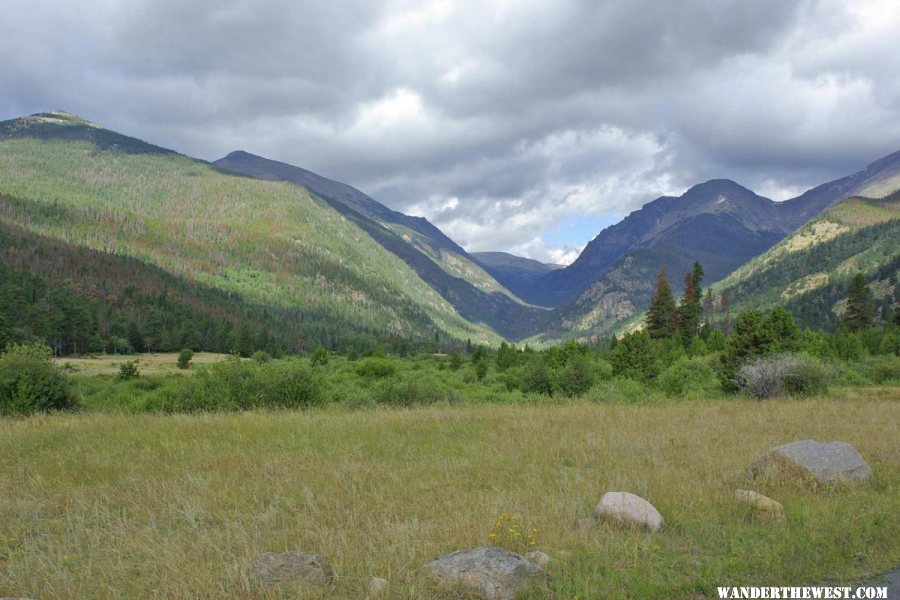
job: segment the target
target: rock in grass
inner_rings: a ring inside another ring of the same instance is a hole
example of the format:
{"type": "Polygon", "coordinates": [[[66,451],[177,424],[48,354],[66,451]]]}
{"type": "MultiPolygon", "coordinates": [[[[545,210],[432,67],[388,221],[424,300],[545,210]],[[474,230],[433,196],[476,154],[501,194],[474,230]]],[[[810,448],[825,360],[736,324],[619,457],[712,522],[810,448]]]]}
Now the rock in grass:
{"type": "Polygon", "coordinates": [[[871,470],[852,445],[842,442],[821,443],[814,440],[800,440],[771,449],[750,468],[752,473],[756,479],[777,479],[791,476],[810,477],[821,483],[833,484],[863,480],[871,477],[871,470]]]}
{"type": "Polygon", "coordinates": [[[664,523],[662,516],[650,502],[636,495],[626,492],[607,492],[601,499],[595,508],[595,515],[599,518],[608,518],[623,523],[645,527],[655,532],[660,530],[664,523]]]}
{"type": "Polygon", "coordinates": [[[368,593],[367,598],[372,599],[380,597],[387,591],[388,582],[386,579],[378,577],[372,577],[369,582],[368,587],[368,593]]]}
{"type": "Polygon", "coordinates": [[[761,520],[769,522],[782,522],[786,521],[783,505],[776,501],[766,496],[753,491],[743,490],[739,489],[735,491],[735,498],[741,503],[750,507],[761,520]]]}
{"type": "Polygon", "coordinates": [[[490,600],[514,600],[518,594],[524,591],[545,574],[543,568],[531,560],[502,548],[494,547],[482,547],[473,549],[457,551],[435,559],[425,565],[424,570],[441,584],[450,587],[460,587],[490,600]]]}
{"type": "Polygon", "coordinates": [[[254,559],[248,569],[248,575],[268,584],[287,582],[293,582],[313,584],[329,584],[333,579],[333,572],[331,566],[321,555],[298,552],[275,553],[267,552],[254,559]]]}
{"type": "Polygon", "coordinates": [[[551,557],[547,554],[541,551],[534,550],[528,552],[524,555],[526,559],[530,560],[538,565],[544,569],[548,567],[551,561],[551,557]]]}

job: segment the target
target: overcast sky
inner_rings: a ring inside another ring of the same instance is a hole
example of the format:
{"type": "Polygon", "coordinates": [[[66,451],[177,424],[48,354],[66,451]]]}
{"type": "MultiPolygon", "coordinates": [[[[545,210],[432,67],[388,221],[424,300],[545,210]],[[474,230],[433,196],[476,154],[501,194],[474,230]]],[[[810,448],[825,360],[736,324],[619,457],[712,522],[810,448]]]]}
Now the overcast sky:
{"type": "Polygon", "coordinates": [[[237,148],[301,166],[355,186],[392,208],[427,217],[470,250],[506,250],[553,262],[570,262],[589,239],[645,202],[711,178],[727,177],[774,199],[784,199],[824,181],[848,174],[900,147],[900,6],[896,0],[601,1],[597,0],[347,1],[335,0],[93,1],[3,0],[0,22],[0,119],[60,108],[122,132],[211,161],[237,148]]]}

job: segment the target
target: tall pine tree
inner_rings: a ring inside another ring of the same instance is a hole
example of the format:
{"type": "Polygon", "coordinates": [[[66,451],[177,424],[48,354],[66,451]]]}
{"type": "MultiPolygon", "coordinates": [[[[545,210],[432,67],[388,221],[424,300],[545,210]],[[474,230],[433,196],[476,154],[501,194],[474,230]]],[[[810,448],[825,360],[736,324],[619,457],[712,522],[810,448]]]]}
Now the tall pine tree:
{"type": "Polygon", "coordinates": [[[875,299],[872,290],[868,287],[866,278],[861,272],[852,278],[848,291],[847,304],[842,324],[851,331],[859,331],[872,325],[876,316],[875,299]]]}
{"type": "Polygon", "coordinates": [[[692,271],[685,276],[684,285],[684,290],[680,305],[677,310],[678,320],[678,329],[684,341],[688,343],[699,333],[702,311],[701,301],[702,297],[702,291],[701,286],[703,274],[703,269],[699,262],[695,262],[692,271]]]}
{"type": "Polygon", "coordinates": [[[646,327],[650,336],[657,339],[670,337],[674,332],[674,319],[676,308],[671,287],[668,281],[666,272],[664,268],[658,272],[656,289],[652,298],[650,307],[646,316],[646,327]]]}

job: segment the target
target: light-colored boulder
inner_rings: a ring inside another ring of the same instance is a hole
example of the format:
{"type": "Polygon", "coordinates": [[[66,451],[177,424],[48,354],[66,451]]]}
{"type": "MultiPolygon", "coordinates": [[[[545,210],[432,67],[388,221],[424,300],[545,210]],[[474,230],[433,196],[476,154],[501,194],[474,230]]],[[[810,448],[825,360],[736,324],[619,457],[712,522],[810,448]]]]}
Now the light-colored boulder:
{"type": "Polygon", "coordinates": [[[786,521],[783,505],[776,501],[762,494],[752,491],[739,489],[735,491],[735,498],[741,503],[751,508],[756,515],[762,520],[770,522],[782,522],[786,521]]]}
{"type": "Polygon", "coordinates": [[[269,584],[292,581],[313,584],[329,584],[333,579],[333,572],[331,566],[321,555],[298,552],[275,553],[267,552],[254,559],[248,569],[248,576],[269,584]]]}
{"type": "Polygon", "coordinates": [[[662,516],[650,502],[636,495],[626,492],[614,492],[605,493],[595,508],[595,515],[599,518],[607,518],[623,523],[645,527],[655,532],[660,530],[664,523],[662,516]]]}
{"type": "Polygon", "coordinates": [[[788,476],[810,477],[819,482],[833,484],[863,480],[871,477],[871,469],[852,445],[842,442],[821,443],[814,440],[800,440],[771,449],[751,467],[752,474],[758,479],[776,479],[788,476]]]}
{"type": "Polygon", "coordinates": [[[535,550],[528,552],[524,555],[526,559],[530,560],[538,565],[544,569],[548,567],[552,559],[549,555],[541,551],[535,550]]]}
{"type": "Polygon", "coordinates": [[[387,591],[388,583],[386,579],[378,577],[372,577],[369,582],[368,587],[368,593],[367,598],[372,599],[380,597],[387,591]]]}
{"type": "Polygon", "coordinates": [[[544,576],[544,570],[540,565],[524,557],[502,548],[494,547],[482,547],[473,549],[457,551],[433,560],[424,566],[424,570],[440,584],[450,587],[459,587],[489,600],[514,600],[518,595],[544,576]]]}

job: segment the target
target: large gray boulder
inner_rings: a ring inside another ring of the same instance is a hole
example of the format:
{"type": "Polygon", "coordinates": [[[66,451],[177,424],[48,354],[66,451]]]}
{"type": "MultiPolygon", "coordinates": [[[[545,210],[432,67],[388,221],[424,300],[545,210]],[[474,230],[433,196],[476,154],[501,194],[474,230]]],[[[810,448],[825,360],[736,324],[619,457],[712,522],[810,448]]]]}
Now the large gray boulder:
{"type": "Polygon", "coordinates": [[[599,518],[607,518],[621,523],[640,526],[655,532],[660,530],[664,523],[662,516],[650,502],[636,495],[626,492],[619,492],[615,491],[605,493],[595,508],[595,515],[599,518]]]}
{"type": "Polygon", "coordinates": [[[751,466],[751,471],[754,477],[760,479],[776,479],[788,476],[810,477],[819,482],[833,484],[868,479],[871,475],[871,469],[851,445],[843,442],[820,443],[814,440],[800,440],[771,449],[751,466]]]}
{"type": "Polygon", "coordinates": [[[473,549],[457,551],[433,560],[424,566],[424,570],[441,584],[451,587],[460,587],[490,600],[512,600],[536,581],[544,576],[544,569],[535,562],[502,548],[492,547],[482,547],[473,549]]]}
{"type": "Polygon", "coordinates": [[[329,584],[333,579],[333,572],[331,566],[321,555],[298,552],[275,553],[267,552],[254,559],[248,569],[248,576],[268,584],[291,582],[310,584],[329,584]]]}

